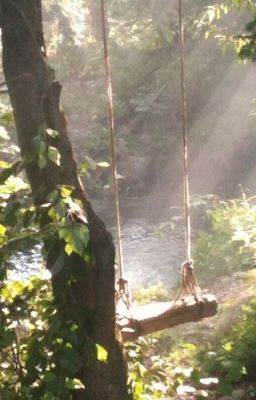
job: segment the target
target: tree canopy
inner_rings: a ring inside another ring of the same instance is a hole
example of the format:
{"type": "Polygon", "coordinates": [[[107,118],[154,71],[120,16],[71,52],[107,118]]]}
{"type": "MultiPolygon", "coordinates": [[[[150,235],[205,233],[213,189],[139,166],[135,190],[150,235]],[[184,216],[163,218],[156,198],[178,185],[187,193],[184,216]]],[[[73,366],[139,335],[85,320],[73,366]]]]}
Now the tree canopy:
{"type": "MultiPolygon", "coordinates": [[[[255,346],[255,301],[249,300],[240,320],[225,337],[212,342],[211,332],[205,335],[206,347],[200,345],[201,330],[194,327],[195,339],[190,344],[191,331],[176,331],[129,344],[125,351],[115,324],[115,254],[113,240],[107,229],[113,225],[109,141],[108,137],[100,3],[92,0],[49,0],[42,2],[1,0],[2,52],[3,68],[0,86],[0,270],[0,397],[7,399],[84,400],[116,400],[160,398],[185,398],[190,389],[198,399],[232,392],[245,376],[251,381],[256,365],[249,350],[255,346]],[[203,384],[202,379],[214,378],[217,373],[218,386],[203,384]],[[109,224],[107,228],[94,210],[94,206],[109,224]],[[23,258],[27,253],[28,263],[23,258]]],[[[234,277],[245,274],[234,283],[248,293],[253,293],[255,257],[255,106],[252,101],[256,93],[251,81],[255,73],[248,62],[256,60],[256,4],[251,0],[203,1],[184,1],[185,53],[192,194],[192,212],[199,214],[194,256],[201,280],[210,284],[224,274],[234,277]],[[241,199],[231,199],[241,193],[241,199]]],[[[166,238],[183,217],[170,214],[170,205],[180,207],[182,171],[180,128],[180,75],[178,14],[176,2],[168,0],[108,0],[107,5],[107,27],[117,139],[118,177],[120,194],[124,205],[131,205],[135,196],[137,211],[142,213],[148,196],[154,204],[152,213],[159,213],[168,208],[167,220],[150,228],[155,235],[166,238]]],[[[166,291],[160,286],[137,293],[137,299],[167,299],[166,291]]],[[[254,385],[244,396],[255,395],[254,385]]],[[[225,308],[231,300],[226,298],[225,308]]]]}

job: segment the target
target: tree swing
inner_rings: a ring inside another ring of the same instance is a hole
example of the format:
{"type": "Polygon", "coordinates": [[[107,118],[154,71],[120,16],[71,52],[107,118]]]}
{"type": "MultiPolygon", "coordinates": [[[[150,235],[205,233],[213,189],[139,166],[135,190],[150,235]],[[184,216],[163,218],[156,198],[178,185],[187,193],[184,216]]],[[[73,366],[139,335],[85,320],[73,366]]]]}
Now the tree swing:
{"type": "Polygon", "coordinates": [[[129,292],[128,283],[124,276],[121,227],[119,205],[116,153],[115,138],[115,129],[111,80],[106,28],[105,5],[103,0],[101,0],[102,34],[104,54],[105,80],[107,98],[108,120],[108,125],[111,148],[113,193],[114,199],[117,234],[117,246],[119,262],[119,279],[117,283],[116,298],[116,319],[117,329],[123,341],[134,340],[141,336],[188,322],[199,321],[204,318],[212,316],[217,313],[217,300],[212,294],[202,295],[196,278],[194,274],[193,263],[191,257],[191,238],[190,205],[188,170],[188,141],[186,117],[187,106],[186,102],[185,79],[184,56],[184,30],[182,4],[182,0],[178,0],[179,26],[179,37],[181,84],[181,113],[183,148],[184,180],[185,237],[186,243],[186,259],[182,265],[181,270],[181,287],[176,297],[173,301],[165,302],[161,302],[137,306],[132,305],[129,292]]]}

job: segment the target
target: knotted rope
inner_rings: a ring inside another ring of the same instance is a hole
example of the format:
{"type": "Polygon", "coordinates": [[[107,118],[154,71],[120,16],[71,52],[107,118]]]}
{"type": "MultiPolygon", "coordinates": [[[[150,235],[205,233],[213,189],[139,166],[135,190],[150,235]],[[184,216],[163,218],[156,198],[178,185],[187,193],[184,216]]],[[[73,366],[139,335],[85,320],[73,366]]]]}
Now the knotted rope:
{"type": "Polygon", "coordinates": [[[179,42],[180,64],[181,99],[181,128],[183,144],[183,158],[184,180],[184,199],[185,221],[185,234],[186,256],[186,261],[182,264],[181,277],[181,285],[182,287],[176,300],[184,293],[191,293],[197,301],[200,291],[196,278],[194,274],[193,262],[191,258],[191,229],[190,206],[189,181],[188,162],[188,144],[187,121],[187,106],[186,91],[185,72],[184,49],[184,32],[183,13],[182,0],[178,0],[179,27],[179,42]]]}
{"type": "Polygon", "coordinates": [[[113,109],[113,99],[109,57],[107,37],[105,5],[104,0],[101,0],[102,33],[104,56],[105,84],[107,99],[108,121],[108,127],[111,146],[111,165],[112,175],[113,193],[115,209],[117,236],[119,279],[117,283],[117,301],[122,300],[127,307],[130,308],[130,298],[127,281],[124,278],[124,269],[122,245],[122,239],[121,224],[119,200],[118,184],[117,165],[116,147],[114,114],[113,109]]]}

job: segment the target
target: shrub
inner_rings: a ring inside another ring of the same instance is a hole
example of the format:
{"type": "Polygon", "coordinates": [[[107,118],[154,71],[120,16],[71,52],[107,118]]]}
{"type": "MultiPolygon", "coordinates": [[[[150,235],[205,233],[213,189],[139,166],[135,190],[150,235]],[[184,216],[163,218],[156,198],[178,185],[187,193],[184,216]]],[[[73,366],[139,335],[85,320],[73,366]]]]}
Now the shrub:
{"type": "Polygon", "coordinates": [[[256,301],[254,300],[248,305],[244,306],[243,311],[240,318],[227,336],[217,343],[211,345],[207,352],[201,352],[200,356],[202,368],[205,371],[209,374],[219,376],[219,381],[218,390],[223,394],[227,394],[231,393],[233,385],[245,378],[253,383],[255,377],[256,367],[256,301]]]}
{"type": "Polygon", "coordinates": [[[209,231],[200,233],[195,245],[194,257],[195,265],[203,280],[209,281],[220,275],[230,274],[237,271],[246,270],[255,267],[256,255],[256,206],[254,197],[247,199],[245,196],[241,199],[226,201],[220,201],[218,205],[212,210],[208,211],[209,218],[211,226],[209,231]]]}

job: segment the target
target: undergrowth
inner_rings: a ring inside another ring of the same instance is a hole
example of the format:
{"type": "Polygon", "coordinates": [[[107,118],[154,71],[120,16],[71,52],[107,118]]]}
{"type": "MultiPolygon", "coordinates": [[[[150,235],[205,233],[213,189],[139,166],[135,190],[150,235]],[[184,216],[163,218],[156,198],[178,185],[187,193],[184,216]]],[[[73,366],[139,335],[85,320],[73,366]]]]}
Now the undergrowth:
{"type": "Polygon", "coordinates": [[[217,392],[224,394],[230,394],[237,383],[241,383],[246,382],[248,387],[250,387],[250,398],[256,398],[256,386],[253,390],[253,384],[255,380],[256,364],[256,300],[252,300],[248,305],[243,306],[242,312],[236,323],[225,337],[218,339],[213,343],[209,345],[207,349],[202,350],[198,355],[198,360],[201,365],[201,370],[211,376],[218,376],[217,392]],[[251,388],[249,383],[252,383],[251,388]]]}
{"type": "Polygon", "coordinates": [[[247,198],[244,196],[240,199],[225,201],[220,201],[214,208],[207,211],[210,224],[210,230],[201,232],[196,240],[193,257],[196,268],[201,279],[207,282],[212,282],[212,280],[222,275],[229,275],[238,271],[245,271],[254,268],[256,264],[256,201],[255,197],[247,198]]]}
{"type": "MultiPolygon", "coordinates": [[[[127,350],[130,374],[130,384],[135,400],[168,399],[189,399],[200,400],[207,399],[214,400],[220,396],[232,394],[237,388],[241,388],[241,400],[256,399],[256,386],[254,380],[256,369],[256,300],[254,299],[242,306],[233,324],[227,332],[217,332],[213,322],[185,325],[140,339],[136,342],[128,345],[127,350]],[[203,330],[208,323],[208,332],[203,330]]],[[[254,285],[256,276],[256,270],[252,270],[242,274],[239,279],[242,284],[252,289],[252,293],[255,293],[254,285]]],[[[225,305],[221,306],[220,319],[223,311],[233,313],[233,301],[226,300],[225,305]]],[[[154,294],[154,287],[150,291],[154,294]]]]}

